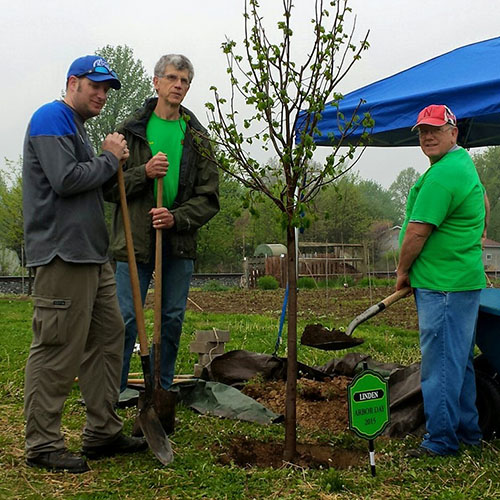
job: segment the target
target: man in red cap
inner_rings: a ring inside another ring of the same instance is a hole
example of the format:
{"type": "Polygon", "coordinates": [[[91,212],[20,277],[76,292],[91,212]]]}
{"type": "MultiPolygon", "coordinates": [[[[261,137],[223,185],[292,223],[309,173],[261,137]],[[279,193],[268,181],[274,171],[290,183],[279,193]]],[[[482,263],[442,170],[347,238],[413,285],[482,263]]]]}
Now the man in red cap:
{"type": "Polygon", "coordinates": [[[457,145],[458,130],[456,117],[446,105],[430,105],[420,112],[414,129],[418,130],[421,149],[430,161],[430,167],[413,186],[408,196],[406,217],[400,235],[400,256],[397,272],[397,290],[407,286],[413,286],[419,319],[420,341],[422,355],[421,380],[427,431],[419,448],[408,452],[409,457],[452,455],[457,454],[460,443],[467,445],[480,445],[482,436],[478,423],[473,357],[476,321],[479,305],[480,290],[486,286],[482,258],[482,240],[485,236],[489,208],[485,192],[471,158],[467,151],[457,145]]]}

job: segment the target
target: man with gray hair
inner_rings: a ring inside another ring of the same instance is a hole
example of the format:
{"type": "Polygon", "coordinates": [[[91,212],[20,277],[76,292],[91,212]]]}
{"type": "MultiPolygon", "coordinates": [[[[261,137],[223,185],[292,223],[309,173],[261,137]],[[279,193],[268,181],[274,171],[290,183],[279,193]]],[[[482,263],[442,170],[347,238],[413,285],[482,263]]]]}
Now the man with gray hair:
{"type": "MultiPolygon", "coordinates": [[[[124,176],[142,299],[144,303],[155,265],[155,241],[157,230],[162,230],[162,291],[161,360],[161,386],[167,390],[172,383],[191,277],[196,255],[196,239],[198,229],[212,218],[219,210],[217,167],[202,155],[197,147],[193,137],[207,134],[192,112],[181,105],[190,87],[194,74],[193,64],[184,55],[170,54],[161,57],[155,67],[153,82],[157,97],[151,98],[118,128],[127,141],[130,155],[124,166],[124,176]],[[155,207],[157,182],[163,182],[163,207],[155,207]]],[[[104,193],[107,199],[115,203],[110,249],[117,262],[116,277],[119,302],[126,329],[120,393],[120,402],[125,403],[138,397],[138,392],[127,387],[130,360],[137,337],[137,329],[131,289],[123,222],[119,205],[119,193],[116,182],[104,193]]]]}

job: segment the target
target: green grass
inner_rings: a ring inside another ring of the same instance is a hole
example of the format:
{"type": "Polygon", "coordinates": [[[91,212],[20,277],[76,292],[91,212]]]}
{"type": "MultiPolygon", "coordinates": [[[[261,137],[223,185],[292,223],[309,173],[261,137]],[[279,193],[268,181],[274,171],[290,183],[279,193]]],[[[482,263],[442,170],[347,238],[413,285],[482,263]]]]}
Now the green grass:
{"type": "MultiPolygon", "coordinates": [[[[373,479],[369,473],[368,458],[365,466],[344,470],[308,470],[287,465],[280,469],[239,468],[233,465],[219,465],[216,447],[235,436],[249,436],[263,440],[284,439],[283,425],[266,426],[198,415],[187,409],[178,406],[176,431],[171,440],[175,455],[174,463],[164,468],[150,452],[132,456],[119,456],[91,463],[92,471],[82,475],[54,474],[28,468],[24,464],[22,407],[24,367],[31,339],[31,302],[0,297],[0,499],[145,499],[193,500],[198,499],[279,499],[312,500],[351,499],[500,499],[499,460],[500,442],[486,443],[482,452],[464,450],[458,457],[409,461],[404,458],[404,451],[419,442],[412,438],[402,440],[376,439],[377,476],[373,479]]],[[[191,373],[197,356],[189,353],[188,347],[197,329],[217,328],[231,330],[231,339],[225,350],[242,349],[272,354],[276,340],[279,312],[272,316],[258,315],[224,315],[187,311],[179,358],[178,373],[191,373]]],[[[382,326],[371,326],[365,323],[355,333],[365,339],[365,343],[352,351],[366,352],[378,360],[407,364],[419,360],[418,337],[417,332],[382,326]]],[[[80,446],[80,433],[85,421],[85,409],[77,402],[80,395],[76,383],[66,405],[62,425],[70,449],[77,451],[80,446]]],[[[336,447],[367,449],[367,443],[350,433],[331,435],[321,431],[310,433],[298,428],[299,440],[318,440],[336,447]]],[[[298,345],[299,360],[310,365],[321,365],[333,357],[341,357],[348,351],[326,352],[298,345]]],[[[128,431],[133,424],[135,409],[119,410],[128,431]]],[[[152,334],[152,312],[146,311],[147,330],[152,334]]],[[[299,333],[308,321],[308,317],[299,315],[299,333]]],[[[335,324],[335,318],[324,316],[324,324],[335,324]]],[[[141,371],[137,357],[133,361],[133,371],[141,371]]],[[[285,345],[281,345],[278,355],[285,356],[285,345]]]]}

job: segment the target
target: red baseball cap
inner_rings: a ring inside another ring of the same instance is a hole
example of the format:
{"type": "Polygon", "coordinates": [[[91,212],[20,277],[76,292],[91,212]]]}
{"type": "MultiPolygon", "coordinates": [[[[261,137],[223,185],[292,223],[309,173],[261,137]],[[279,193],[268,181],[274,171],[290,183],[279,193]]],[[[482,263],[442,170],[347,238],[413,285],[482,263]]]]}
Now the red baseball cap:
{"type": "Polygon", "coordinates": [[[457,126],[457,121],[456,117],[450,109],[445,105],[430,105],[420,111],[417,119],[417,123],[413,126],[412,131],[417,127],[421,125],[425,124],[433,126],[441,126],[447,124],[449,124],[455,127],[457,126]]]}

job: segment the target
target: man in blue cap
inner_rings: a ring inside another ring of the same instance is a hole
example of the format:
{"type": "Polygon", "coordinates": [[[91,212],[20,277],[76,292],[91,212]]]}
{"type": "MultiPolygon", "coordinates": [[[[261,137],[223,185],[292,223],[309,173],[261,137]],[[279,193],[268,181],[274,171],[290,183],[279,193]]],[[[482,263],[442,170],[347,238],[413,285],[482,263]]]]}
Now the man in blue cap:
{"type": "Polygon", "coordinates": [[[102,143],[100,156],[95,156],[84,127],[85,120],[99,114],[105,103],[110,88],[119,89],[121,85],[117,75],[103,58],[96,56],[84,56],[74,61],[68,71],[65,98],[41,106],[32,117],[25,137],[23,169],[23,209],[27,264],[35,270],[33,301],[33,339],[26,367],[25,388],[26,446],[27,465],[57,471],[80,473],[89,470],[86,460],[66,449],[60,427],[63,406],[77,375],[86,407],[86,424],[83,430],[83,453],[90,459],[119,453],[140,451],[148,447],[144,439],[127,437],[122,432],[122,422],[114,408],[117,400],[123,352],[124,328],[117,301],[114,277],[108,258],[108,237],[104,218],[102,186],[128,157],[127,143],[120,133],[109,134],[102,143]]]}

